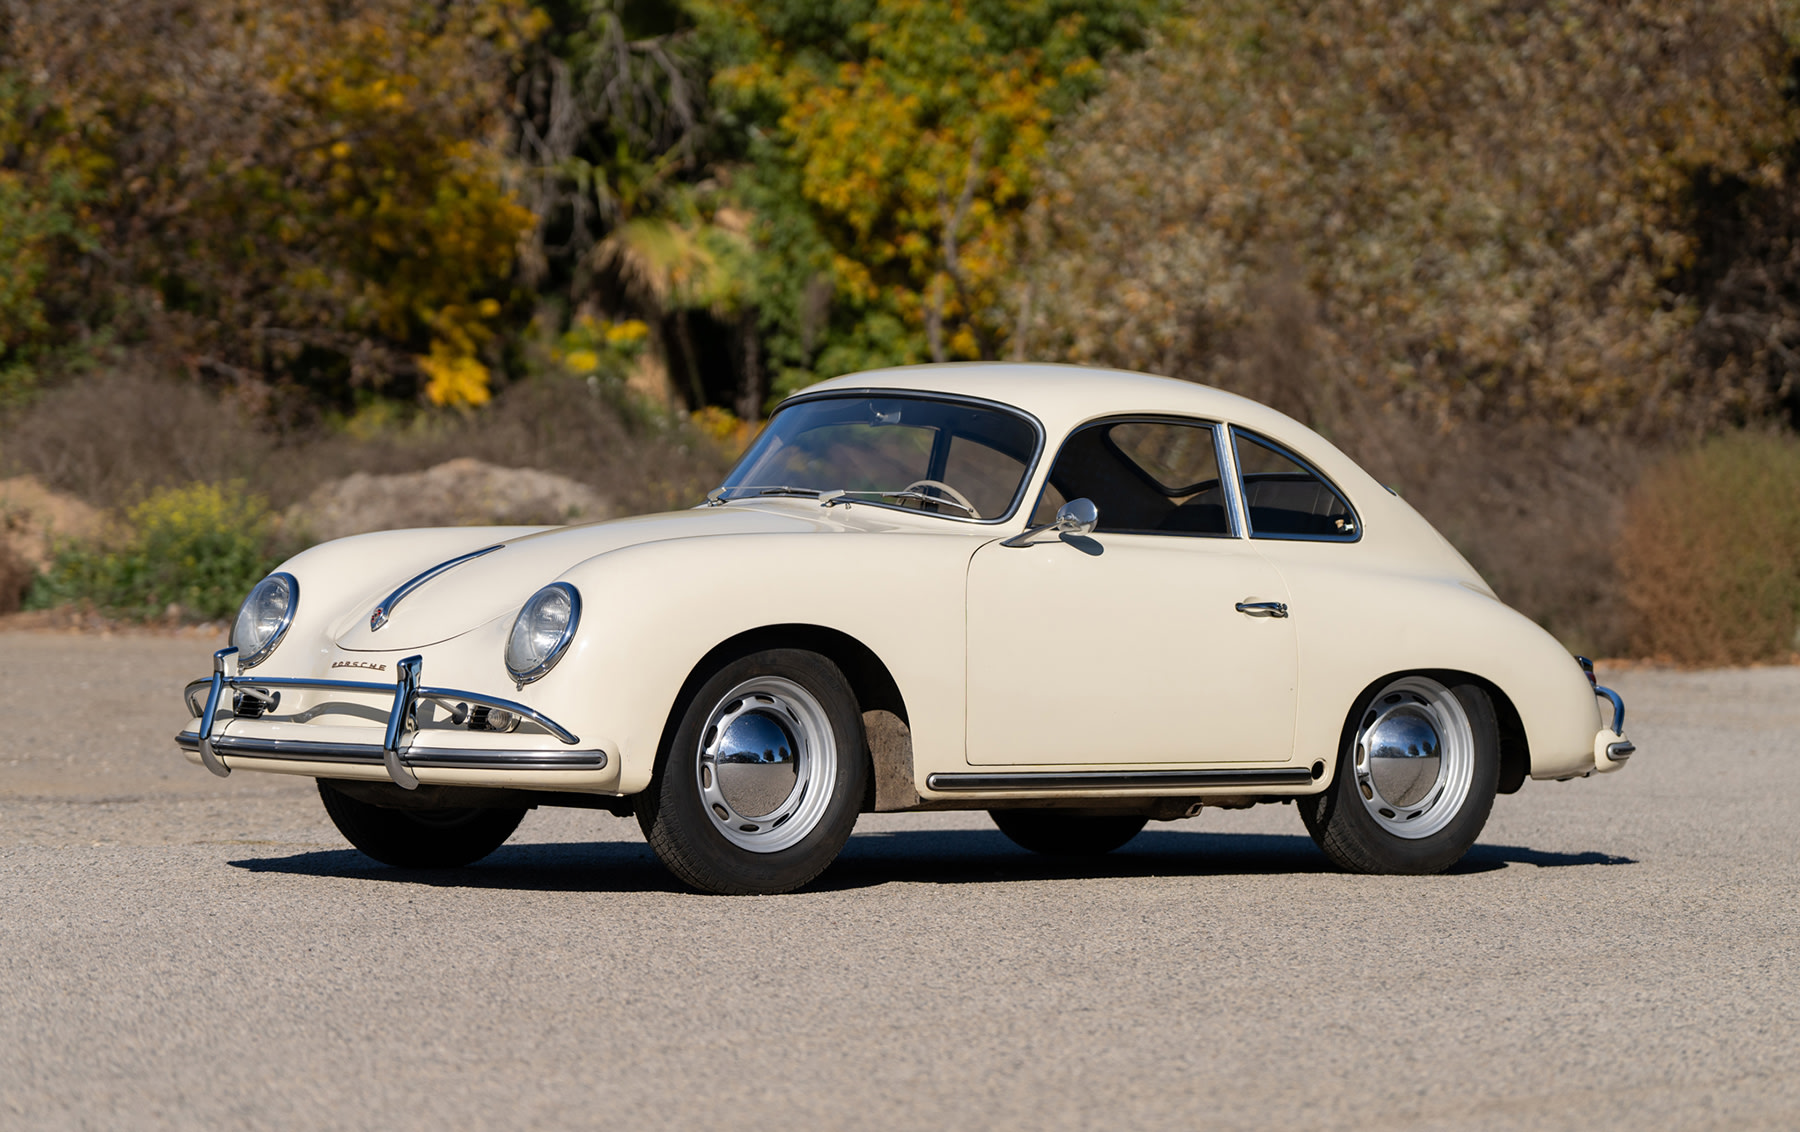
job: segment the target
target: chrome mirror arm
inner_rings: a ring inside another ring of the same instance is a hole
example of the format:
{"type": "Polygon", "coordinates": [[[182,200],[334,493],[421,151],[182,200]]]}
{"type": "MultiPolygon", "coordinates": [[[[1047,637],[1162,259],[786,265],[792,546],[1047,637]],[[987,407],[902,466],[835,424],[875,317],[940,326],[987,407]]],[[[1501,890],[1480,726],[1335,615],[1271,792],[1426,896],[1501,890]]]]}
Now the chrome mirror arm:
{"type": "Polygon", "coordinates": [[[1008,538],[1000,542],[1000,546],[1016,548],[1028,545],[1037,537],[1047,532],[1054,530],[1057,526],[1056,522],[1052,522],[1029,528],[1017,535],[1008,538]]]}
{"type": "Polygon", "coordinates": [[[1007,547],[1021,547],[1029,545],[1038,536],[1053,531],[1060,535],[1088,535],[1097,527],[1098,514],[1097,507],[1090,499],[1080,498],[1066,503],[1060,508],[1052,522],[1027,529],[1019,534],[1002,541],[1000,545],[1007,547]]]}

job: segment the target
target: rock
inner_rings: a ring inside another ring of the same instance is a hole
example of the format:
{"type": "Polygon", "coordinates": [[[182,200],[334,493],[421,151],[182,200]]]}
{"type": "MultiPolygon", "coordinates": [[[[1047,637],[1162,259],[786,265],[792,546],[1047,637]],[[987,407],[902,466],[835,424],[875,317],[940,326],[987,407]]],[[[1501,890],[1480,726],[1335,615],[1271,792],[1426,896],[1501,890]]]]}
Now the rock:
{"type": "Polygon", "coordinates": [[[58,542],[67,539],[92,540],[105,530],[104,514],[75,498],[49,489],[30,476],[0,480],[0,614],[17,610],[25,592],[48,563],[58,542]]]}
{"type": "Polygon", "coordinates": [[[76,498],[47,488],[30,475],[0,480],[0,541],[9,545],[16,556],[39,571],[47,564],[57,542],[70,539],[89,540],[102,534],[106,526],[104,513],[76,498]]]}
{"type": "Polygon", "coordinates": [[[322,485],[285,512],[283,520],[286,530],[320,541],[378,530],[443,526],[535,524],[554,525],[605,519],[612,511],[603,498],[592,489],[566,477],[538,470],[505,468],[459,457],[422,472],[388,475],[355,474],[322,485]]]}

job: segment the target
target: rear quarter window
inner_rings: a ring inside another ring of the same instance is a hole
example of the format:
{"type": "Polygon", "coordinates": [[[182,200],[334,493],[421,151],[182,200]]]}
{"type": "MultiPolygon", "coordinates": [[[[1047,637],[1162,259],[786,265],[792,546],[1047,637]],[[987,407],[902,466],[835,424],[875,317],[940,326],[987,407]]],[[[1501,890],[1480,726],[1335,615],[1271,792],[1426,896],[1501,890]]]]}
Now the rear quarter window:
{"type": "Polygon", "coordinates": [[[1360,535],[1359,523],[1346,498],[1329,480],[1280,445],[1236,427],[1232,432],[1252,538],[1266,538],[1354,542],[1360,535]]]}

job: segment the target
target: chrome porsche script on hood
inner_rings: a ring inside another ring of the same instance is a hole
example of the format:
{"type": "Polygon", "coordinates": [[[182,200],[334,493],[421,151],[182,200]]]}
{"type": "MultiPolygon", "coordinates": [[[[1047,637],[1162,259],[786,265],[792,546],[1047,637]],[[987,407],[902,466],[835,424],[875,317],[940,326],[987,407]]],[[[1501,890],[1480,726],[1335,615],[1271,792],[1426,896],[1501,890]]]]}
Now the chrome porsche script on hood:
{"type": "Polygon", "coordinates": [[[387,670],[387,665],[383,663],[355,660],[339,660],[330,665],[330,669],[351,668],[364,669],[381,672],[387,670]]]}

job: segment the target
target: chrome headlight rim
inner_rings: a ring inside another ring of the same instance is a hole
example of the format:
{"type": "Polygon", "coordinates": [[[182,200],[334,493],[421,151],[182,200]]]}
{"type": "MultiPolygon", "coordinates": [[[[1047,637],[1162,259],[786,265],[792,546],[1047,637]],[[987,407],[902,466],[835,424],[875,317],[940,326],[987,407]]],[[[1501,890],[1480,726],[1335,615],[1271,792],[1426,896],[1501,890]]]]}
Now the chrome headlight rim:
{"type": "Polygon", "coordinates": [[[565,582],[553,582],[534,592],[522,606],[507,634],[506,644],[503,649],[503,662],[516,685],[520,688],[541,678],[554,668],[571,644],[579,626],[581,614],[581,600],[579,592],[572,584],[565,582]],[[570,610],[569,617],[556,644],[542,659],[529,669],[521,670],[513,666],[511,654],[512,641],[522,620],[546,592],[554,590],[566,595],[570,610]]]}
{"type": "Polygon", "coordinates": [[[238,660],[240,669],[247,669],[255,666],[269,657],[283,640],[293,621],[297,610],[300,593],[299,583],[293,575],[285,572],[275,572],[258,581],[240,605],[233,622],[229,644],[240,649],[238,660]],[[288,588],[288,600],[283,614],[274,632],[260,648],[253,652],[245,652],[237,639],[237,628],[252,600],[265,585],[277,581],[284,582],[288,588]]]}

